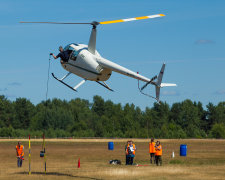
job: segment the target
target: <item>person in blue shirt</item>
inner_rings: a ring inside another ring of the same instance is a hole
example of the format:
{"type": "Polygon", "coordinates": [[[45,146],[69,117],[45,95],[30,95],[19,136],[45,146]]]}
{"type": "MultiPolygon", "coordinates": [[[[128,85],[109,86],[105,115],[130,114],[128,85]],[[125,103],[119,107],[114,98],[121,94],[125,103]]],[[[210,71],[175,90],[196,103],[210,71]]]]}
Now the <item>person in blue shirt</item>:
{"type": "Polygon", "coordinates": [[[126,165],[133,165],[133,160],[135,156],[136,148],[135,144],[132,143],[134,142],[130,140],[129,142],[128,140],[128,144],[126,148],[125,147],[126,155],[126,165]]]}
{"type": "Polygon", "coordinates": [[[63,62],[68,62],[68,61],[70,57],[70,53],[71,55],[72,50],[68,50],[64,51],[63,47],[61,45],[59,48],[60,53],[56,56],[52,53],[49,54],[51,55],[55,58],[53,59],[56,59],[60,57],[63,62]]]}

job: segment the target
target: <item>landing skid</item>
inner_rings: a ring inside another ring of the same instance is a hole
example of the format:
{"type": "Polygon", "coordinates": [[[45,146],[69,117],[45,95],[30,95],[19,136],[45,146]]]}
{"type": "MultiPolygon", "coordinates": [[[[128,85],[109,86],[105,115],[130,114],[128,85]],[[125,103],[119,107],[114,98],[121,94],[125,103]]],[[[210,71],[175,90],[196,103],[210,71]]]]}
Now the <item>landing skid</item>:
{"type": "MultiPolygon", "coordinates": [[[[86,80],[84,79],[78,84],[74,87],[71,86],[64,82],[63,80],[71,74],[71,73],[66,74],[63,78],[59,79],[53,74],[55,73],[52,73],[52,76],[58,81],[71,89],[77,92],[77,88],[81,86],[82,84],[86,82],[86,80]]],[[[96,82],[107,89],[111,91],[113,91],[103,80],[103,83],[99,82],[100,81],[96,81],[96,82]]]]}
{"type": "Polygon", "coordinates": [[[100,83],[102,82],[96,81],[97,83],[111,91],[114,92],[114,90],[113,90],[103,81],[104,84],[100,83]]]}
{"type": "Polygon", "coordinates": [[[66,83],[59,79],[54,75],[54,74],[53,72],[52,75],[55,79],[63,84],[73,90],[77,92],[78,91],[66,83]]]}

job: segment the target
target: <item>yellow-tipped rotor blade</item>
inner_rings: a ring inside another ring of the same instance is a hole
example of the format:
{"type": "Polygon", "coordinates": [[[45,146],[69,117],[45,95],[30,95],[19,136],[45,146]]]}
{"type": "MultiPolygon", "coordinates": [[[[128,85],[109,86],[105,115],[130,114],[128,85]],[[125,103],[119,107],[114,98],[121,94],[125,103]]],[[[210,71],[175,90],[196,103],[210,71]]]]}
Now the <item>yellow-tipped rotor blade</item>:
{"type": "Polygon", "coordinates": [[[139,20],[145,19],[154,18],[165,16],[164,14],[157,14],[155,15],[151,15],[147,16],[137,17],[125,19],[116,20],[108,21],[99,22],[99,24],[109,24],[116,23],[125,22],[139,20]]]}

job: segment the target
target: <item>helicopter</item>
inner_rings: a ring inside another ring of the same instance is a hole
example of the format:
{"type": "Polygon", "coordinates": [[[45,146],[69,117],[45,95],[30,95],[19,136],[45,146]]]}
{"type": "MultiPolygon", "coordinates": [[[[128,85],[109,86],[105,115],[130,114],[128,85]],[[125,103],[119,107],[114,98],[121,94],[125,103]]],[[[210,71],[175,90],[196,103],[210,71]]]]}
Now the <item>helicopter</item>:
{"type": "Polygon", "coordinates": [[[177,86],[176,84],[168,83],[162,83],[162,80],[165,68],[165,63],[163,63],[162,67],[158,75],[155,76],[150,79],[115,63],[107,59],[102,57],[96,49],[96,44],[97,26],[100,25],[110,24],[114,23],[127,22],[138,20],[149,19],[161,17],[166,16],[163,14],[154,14],[156,15],[143,16],[139,17],[116,20],[107,21],[99,22],[95,21],[88,23],[82,23],[70,22],[72,23],[64,22],[19,22],[22,23],[34,23],[57,24],[87,24],[92,26],[92,30],[90,36],[88,45],[83,44],[73,43],[66,45],[63,50],[66,51],[70,51],[68,62],[62,61],[61,62],[62,67],[69,72],[61,78],[57,78],[52,72],[53,79],[54,78],[58,81],[71,89],[75,91],[83,84],[87,81],[94,81],[109,90],[114,91],[104,82],[109,79],[112,74],[112,72],[116,72],[121,74],[138,80],[138,85],[139,91],[143,94],[155,99],[158,102],[160,102],[160,88],[170,86],[177,86]],[[83,80],[75,86],[73,87],[64,81],[70,74],[74,74],[82,78],[83,80]],[[143,91],[149,84],[154,85],[156,90],[156,94],[155,97],[145,93],[143,91]],[[139,81],[146,82],[140,89],[139,85],[139,81]]]}

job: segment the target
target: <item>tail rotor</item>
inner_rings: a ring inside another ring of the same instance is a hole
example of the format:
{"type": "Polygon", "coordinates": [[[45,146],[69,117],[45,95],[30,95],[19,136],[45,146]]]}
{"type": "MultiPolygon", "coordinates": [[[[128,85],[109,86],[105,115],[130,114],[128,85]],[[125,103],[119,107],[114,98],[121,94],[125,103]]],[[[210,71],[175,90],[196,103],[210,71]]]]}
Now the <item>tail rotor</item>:
{"type": "Polygon", "coordinates": [[[160,89],[163,87],[173,86],[177,86],[176,84],[166,83],[162,83],[162,79],[164,74],[165,67],[165,63],[164,62],[158,75],[159,76],[155,76],[148,82],[143,86],[140,89],[139,86],[139,82],[138,85],[139,91],[143,94],[147,96],[153,98],[158,102],[160,102],[160,89]],[[143,90],[150,84],[151,84],[155,86],[155,90],[156,96],[154,97],[148,94],[144,93],[143,92],[143,90]],[[157,79],[156,80],[156,81],[153,80],[157,79]]]}

